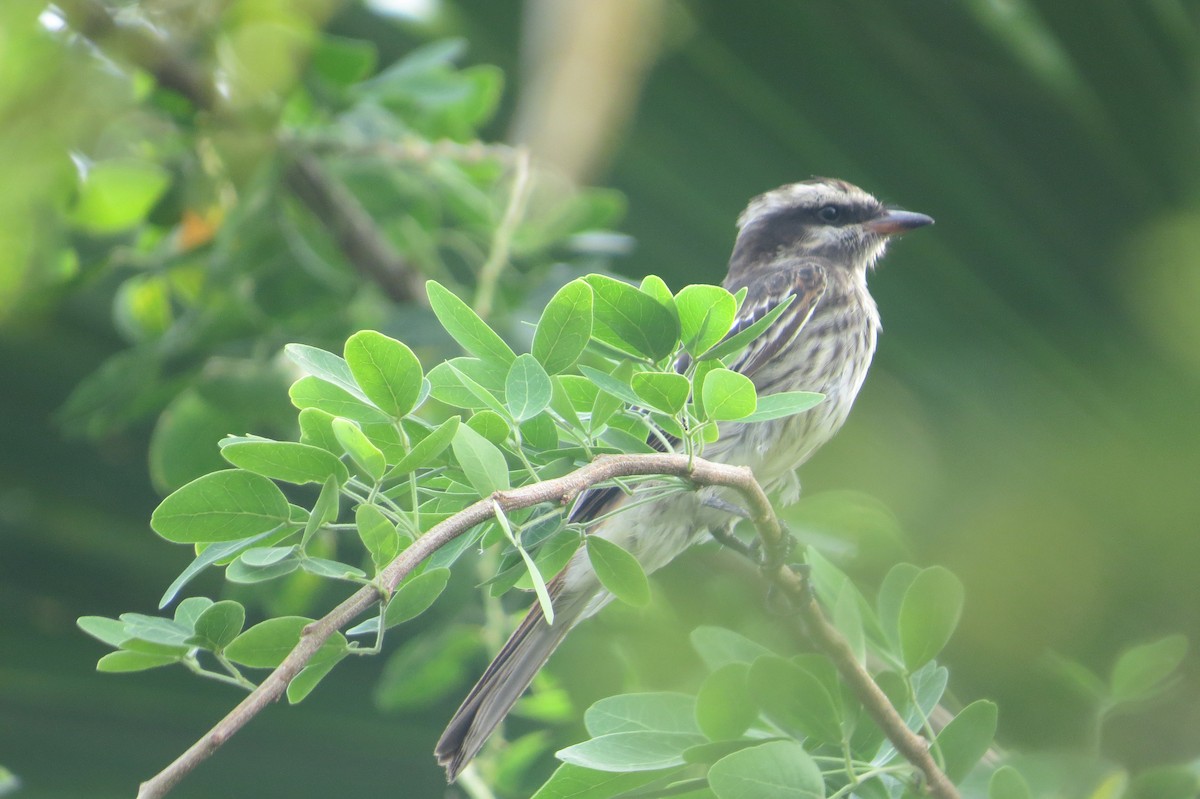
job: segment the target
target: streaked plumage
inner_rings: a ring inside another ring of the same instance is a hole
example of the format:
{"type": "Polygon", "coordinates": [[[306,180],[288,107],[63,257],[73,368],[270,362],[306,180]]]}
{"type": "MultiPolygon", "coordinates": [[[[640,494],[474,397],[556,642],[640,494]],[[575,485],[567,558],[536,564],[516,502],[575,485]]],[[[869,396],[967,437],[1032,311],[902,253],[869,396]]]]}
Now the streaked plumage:
{"type": "MultiPolygon", "coordinates": [[[[796,390],[820,391],[827,399],[807,412],[771,422],[722,425],[719,440],[704,451],[706,459],[751,467],[761,485],[791,502],[800,490],[795,470],[840,429],[864,380],[874,352],[880,319],[865,278],[887,246],[888,236],[933,222],[929,217],[887,208],[862,190],[840,180],[816,179],[779,188],[753,199],[738,220],[739,232],[724,285],[729,291],[748,290],[733,331],[743,330],[791,295],[796,297],[788,308],[730,367],[752,378],[760,395],[796,390]]],[[[612,598],[600,585],[582,549],[549,585],[555,608],[555,625],[547,625],[536,603],[451,719],[434,752],[451,780],[474,757],[573,625],[598,611],[612,598]]],[[[634,554],[648,573],[662,567],[710,530],[726,524],[729,516],[702,503],[719,489],[706,490],[676,494],[635,506],[595,526],[589,533],[611,539],[634,554]]],[[[587,522],[627,501],[618,490],[602,489],[582,495],[573,510],[571,520],[587,522]]]]}

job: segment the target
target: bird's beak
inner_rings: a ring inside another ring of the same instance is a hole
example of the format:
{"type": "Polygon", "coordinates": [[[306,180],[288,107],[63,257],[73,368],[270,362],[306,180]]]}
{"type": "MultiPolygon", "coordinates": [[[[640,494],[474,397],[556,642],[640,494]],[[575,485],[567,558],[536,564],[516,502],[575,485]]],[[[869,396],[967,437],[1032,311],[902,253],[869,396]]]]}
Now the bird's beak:
{"type": "Polygon", "coordinates": [[[884,236],[901,234],[917,228],[929,225],[934,223],[934,219],[924,214],[896,209],[890,209],[881,215],[864,223],[864,227],[877,234],[884,236]]]}

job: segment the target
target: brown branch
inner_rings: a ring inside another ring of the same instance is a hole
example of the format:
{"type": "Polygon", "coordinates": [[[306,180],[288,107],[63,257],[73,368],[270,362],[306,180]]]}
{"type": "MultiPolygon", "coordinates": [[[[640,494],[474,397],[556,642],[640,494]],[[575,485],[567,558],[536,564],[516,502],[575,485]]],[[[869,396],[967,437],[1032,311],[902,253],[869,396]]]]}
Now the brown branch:
{"type": "MultiPolygon", "coordinates": [[[[328,231],[349,263],[366,278],[377,284],[389,298],[397,302],[411,302],[423,297],[418,273],[392,246],[354,195],[327,173],[316,157],[302,150],[295,150],[284,176],[286,185],[328,231]]],[[[94,0],[57,0],[57,4],[71,28],[106,52],[149,73],[159,86],[180,93],[198,110],[225,117],[228,112],[209,74],[181,56],[169,42],[149,28],[117,21],[104,5],[94,0]]]]}
{"type": "MultiPolygon", "coordinates": [[[[565,476],[494,494],[478,501],[431,528],[380,572],[377,584],[389,595],[423,560],[450,541],[493,516],[496,503],[507,512],[546,503],[565,504],[585,489],[616,477],[659,475],[682,477],[699,486],[726,486],[739,492],[747,503],[752,520],[769,551],[779,551],[786,537],[768,499],[749,468],[725,465],[676,454],[635,454],[602,457],[565,476]]],[[[155,799],[166,795],[182,778],[210,756],[251,719],[283,695],[290,681],[298,674],[334,632],[349,624],[379,601],[379,589],[369,585],[357,591],[322,618],[305,627],[296,646],[273,672],[224,718],[165,769],[141,785],[137,799],[155,799]]],[[[958,793],[930,757],[926,742],[908,729],[888,699],[858,663],[847,641],[831,626],[809,592],[803,579],[786,567],[774,567],[768,577],[801,601],[801,609],[816,644],[834,661],[843,676],[898,750],[924,772],[932,795],[941,799],[957,799],[958,793]]]]}
{"type": "Polygon", "coordinates": [[[365,276],[377,284],[393,302],[409,302],[424,297],[420,278],[408,263],[383,236],[368,213],[354,195],[328,173],[316,157],[306,152],[296,152],[283,177],[288,187],[332,236],[345,257],[365,276]]]}

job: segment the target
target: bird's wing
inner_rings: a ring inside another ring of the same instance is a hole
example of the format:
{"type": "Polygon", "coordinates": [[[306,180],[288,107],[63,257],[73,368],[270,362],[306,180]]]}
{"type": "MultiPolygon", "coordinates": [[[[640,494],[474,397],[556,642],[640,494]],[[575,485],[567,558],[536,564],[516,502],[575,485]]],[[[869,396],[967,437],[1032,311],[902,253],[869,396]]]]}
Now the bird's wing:
{"type": "Polygon", "coordinates": [[[806,260],[777,269],[750,287],[729,335],[734,335],[752,325],[790,296],[796,297],[789,307],[767,329],[745,348],[729,368],[750,378],[794,340],[811,317],[826,288],[827,280],[825,267],[817,260],[806,260]]]}

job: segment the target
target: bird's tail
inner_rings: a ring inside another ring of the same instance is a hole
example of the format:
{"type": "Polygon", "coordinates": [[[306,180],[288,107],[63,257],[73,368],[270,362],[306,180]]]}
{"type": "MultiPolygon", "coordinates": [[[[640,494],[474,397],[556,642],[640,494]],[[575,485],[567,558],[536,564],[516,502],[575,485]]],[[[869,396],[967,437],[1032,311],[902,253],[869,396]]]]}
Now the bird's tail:
{"type": "Polygon", "coordinates": [[[535,604],[493,660],[457,710],[435,747],[437,762],[446,769],[448,780],[453,782],[459,773],[478,753],[490,735],[503,720],[582,613],[591,597],[578,595],[563,603],[560,593],[554,602],[555,616],[553,625],[546,623],[540,604],[535,604]]]}

